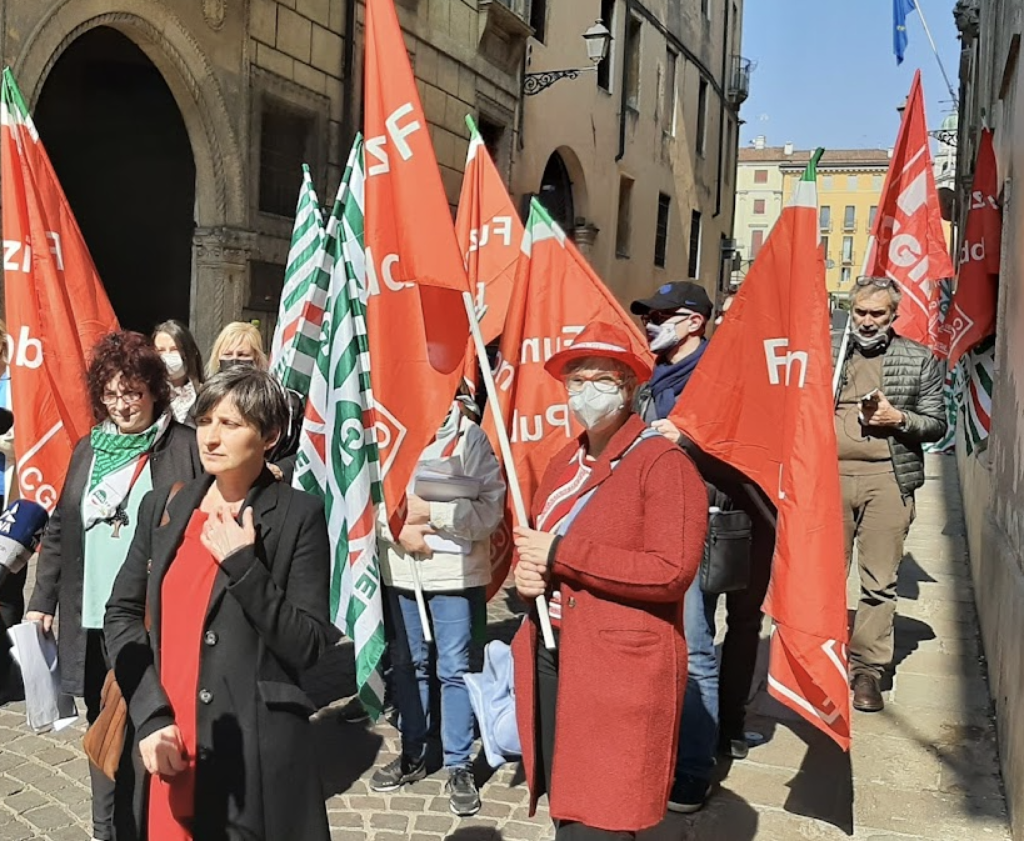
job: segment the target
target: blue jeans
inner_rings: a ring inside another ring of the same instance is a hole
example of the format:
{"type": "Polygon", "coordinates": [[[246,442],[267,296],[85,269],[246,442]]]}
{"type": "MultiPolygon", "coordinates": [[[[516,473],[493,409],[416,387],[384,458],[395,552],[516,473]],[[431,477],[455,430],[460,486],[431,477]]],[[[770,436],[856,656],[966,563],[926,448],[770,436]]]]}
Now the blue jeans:
{"type": "MultiPolygon", "coordinates": [[[[424,593],[436,647],[436,673],[441,689],[441,736],[445,768],[470,767],[474,732],[474,716],[463,676],[468,672],[474,610],[484,599],[484,588],[478,587],[454,593],[424,593]]],[[[391,608],[390,617],[393,628],[389,638],[394,690],[399,714],[403,754],[417,759],[425,756],[427,735],[430,729],[430,687],[431,669],[430,646],[426,643],[414,594],[410,592],[387,588],[391,608]]]]}
{"type": "Polygon", "coordinates": [[[688,649],[688,674],[681,720],[675,775],[677,779],[684,774],[707,780],[711,778],[717,745],[719,705],[719,669],[715,646],[715,615],[717,596],[704,594],[700,589],[699,580],[695,579],[684,597],[684,631],[688,649]]]}

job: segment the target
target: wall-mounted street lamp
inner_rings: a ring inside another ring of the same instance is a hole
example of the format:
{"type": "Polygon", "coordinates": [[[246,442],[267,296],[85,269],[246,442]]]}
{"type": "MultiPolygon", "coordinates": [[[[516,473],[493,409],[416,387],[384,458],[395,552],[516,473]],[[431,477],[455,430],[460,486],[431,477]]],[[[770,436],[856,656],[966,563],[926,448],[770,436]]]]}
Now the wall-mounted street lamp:
{"type": "Polygon", "coordinates": [[[590,67],[560,70],[544,71],[533,73],[525,73],[523,79],[523,95],[531,96],[541,92],[560,80],[565,78],[576,79],[581,72],[594,71],[607,56],[612,35],[602,21],[598,21],[581,35],[585,40],[588,56],[592,63],[590,67]]]}

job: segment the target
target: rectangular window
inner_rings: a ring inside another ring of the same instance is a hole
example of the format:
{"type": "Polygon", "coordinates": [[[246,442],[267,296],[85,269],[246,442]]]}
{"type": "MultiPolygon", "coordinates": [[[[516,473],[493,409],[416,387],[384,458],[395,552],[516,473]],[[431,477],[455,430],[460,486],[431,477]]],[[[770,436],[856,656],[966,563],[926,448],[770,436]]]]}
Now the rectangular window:
{"type": "Polygon", "coordinates": [[[755,184],[766,184],[768,181],[768,170],[759,169],[754,171],[754,180],[753,178],[755,184]]]}
{"type": "Polygon", "coordinates": [[[821,244],[826,260],[828,259],[829,249],[829,236],[821,236],[821,244]]]}
{"type": "Polygon", "coordinates": [[[671,197],[660,192],[658,199],[658,209],[654,260],[654,264],[659,267],[664,268],[666,264],[667,241],[671,206],[671,197]]]}
{"type": "Polygon", "coordinates": [[[850,191],[858,191],[858,176],[854,175],[850,175],[847,179],[847,189],[850,191]]]}
{"type": "Polygon", "coordinates": [[[820,207],[819,212],[819,226],[822,231],[831,231],[831,217],[830,213],[831,209],[830,206],[825,205],[820,207]]]}
{"type": "Polygon", "coordinates": [[[853,237],[844,235],[842,243],[842,263],[849,264],[853,262],[853,237]]]}
{"type": "Polygon", "coordinates": [[[294,217],[296,204],[296,182],[301,180],[302,164],[309,160],[314,129],[314,120],[312,116],[301,114],[270,102],[264,102],[260,122],[259,183],[259,211],[286,217],[294,217]]]}
{"type": "MultiPolygon", "coordinates": [[[[612,92],[612,67],[614,48],[614,40],[609,46],[608,53],[604,60],[599,63],[597,70],[598,87],[608,92],[612,92]]],[[[601,21],[609,30],[614,31],[614,14],[615,0],[601,0],[601,21]]]]}
{"type": "Polygon", "coordinates": [[[547,0],[532,0],[530,11],[530,25],[534,30],[534,37],[539,41],[544,43],[546,36],[547,0]]]}
{"type": "Polygon", "coordinates": [[[830,175],[827,175],[822,177],[822,189],[826,191],[830,191],[834,189],[834,177],[830,175]]]}
{"type": "Polygon", "coordinates": [[[691,219],[688,270],[688,276],[692,278],[697,278],[699,273],[702,231],[701,230],[701,212],[692,210],[691,219]]]}
{"type": "Polygon", "coordinates": [[[666,51],[665,72],[663,82],[662,120],[663,130],[674,137],[676,128],[675,124],[677,89],[677,73],[678,55],[670,46],[666,51]]]}
{"type": "Polygon", "coordinates": [[[735,125],[731,118],[727,118],[726,149],[726,165],[725,169],[726,183],[732,185],[734,174],[736,164],[735,160],[737,149],[737,143],[735,137],[735,125]]]}
{"type": "Polygon", "coordinates": [[[624,83],[627,100],[627,107],[639,113],[640,99],[641,46],[642,22],[640,18],[631,15],[626,25],[624,75],[624,83]]]}
{"type": "Polygon", "coordinates": [[[757,215],[763,215],[766,210],[766,199],[755,199],[753,202],[753,213],[757,215]]]}
{"type": "Polygon", "coordinates": [[[707,120],[708,94],[708,84],[706,80],[701,79],[699,85],[697,108],[696,147],[697,154],[704,156],[706,144],[707,120]]]}
{"type": "Polygon", "coordinates": [[[869,210],[868,230],[869,232],[873,231],[877,214],[878,206],[871,206],[869,210]]]}
{"type": "Polygon", "coordinates": [[[840,284],[845,285],[850,283],[851,279],[852,271],[850,267],[842,267],[840,275],[840,284]]]}
{"type": "Polygon", "coordinates": [[[879,192],[883,189],[883,184],[884,176],[880,175],[874,175],[872,181],[872,187],[873,191],[879,192]]]}
{"type": "Polygon", "coordinates": [[[757,256],[764,242],[765,232],[763,229],[756,229],[751,232],[750,260],[754,260],[757,256]]]}
{"type": "Polygon", "coordinates": [[[620,176],[620,182],[616,238],[616,257],[628,258],[630,254],[631,234],[631,214],[632,192],[634,180],[626,176],[620,176]]]}
{"type": "Polygon", "coordinates": [[[856,207],[847,205],[844,210],[844,231],[852,231],[855,229],[856,213],[856,207]]]}

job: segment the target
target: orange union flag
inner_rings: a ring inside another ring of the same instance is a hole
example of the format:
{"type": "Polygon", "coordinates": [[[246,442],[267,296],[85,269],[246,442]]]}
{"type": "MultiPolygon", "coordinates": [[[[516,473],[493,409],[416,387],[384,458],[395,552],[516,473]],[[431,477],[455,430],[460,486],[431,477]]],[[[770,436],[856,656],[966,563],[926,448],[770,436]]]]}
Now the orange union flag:
{"type": "Polygon", "coordinates": [[[397,534],[404,517],[404,497],[417,461],[447,415],[461,378],[469,336],[468,321],[462,296],[469,288],[438,166],[392,0],[368,0],[366,5],[365,140],[366,183],[365,232],[368,292],[367,317],[372,385],[385,503],[393,532],[397,534]]]}
{"type": "Polygon", "coordinates": [[[771,233],[670,419],[707,453],[739,469],[759,485],[778,510],[776,550],[765,609],[775,621],[770,653],[769,692],[848,749],[850,741],[850,714],[847,669],[847,619],[841,496],[833,418],[832,362],[824,265],[819,249],[815,170],[819,149],[771,233]]]}
{"type": "Polygon", "coordinates": [[[471,135],[468,157],[456,222],[456,234],[466,265],[468,279],[476,301],[484,342],[489,343],[498,338],[503,330],[521,251],[523,228],[511,198],[472,118],[466,117],[471,135]]]}
{"type": "Polygon", "coordinates": [[[0,179],[2,183],[3,264],[7,321],[14,344],[11,385],[17,429],[17,468],[22,495],[52,511],[61,490],[72,451],[94,422],[85,382],[86,355],[100,337],[119,327],[82,236],[9,67],[3,73],[0,113],[0,179]]]}
{"type": "Polygon", "coordinates": [[[904,293],[895,327],[900,335],[919,342],[934,350],[939,341],[940,319],[940,298],[938,281],[955,276],[943,229],[927,132],[923,93],[919,69],[914,78],[880,201],[866,272],[872,276],[889,277],[896,281],[904,293]]]}
{"type": "MultiPolygon", "coordinates": [[[[544,365],[553,354],[570,344],[589,322],[601,321],[619,326],[629,335],[632,350],[653,363],[645,337],[537,199],[533,199],[523,241],[521,258],[500,348],[495,377],[499,400],[509,434],[515,466],[527,513],[541,477],[551,458],[582,430],[569,412],[563,386],[544,370],[544,365]]],[[[495,443],[493,414],[488,412],[483,427],[495,443]]]]}

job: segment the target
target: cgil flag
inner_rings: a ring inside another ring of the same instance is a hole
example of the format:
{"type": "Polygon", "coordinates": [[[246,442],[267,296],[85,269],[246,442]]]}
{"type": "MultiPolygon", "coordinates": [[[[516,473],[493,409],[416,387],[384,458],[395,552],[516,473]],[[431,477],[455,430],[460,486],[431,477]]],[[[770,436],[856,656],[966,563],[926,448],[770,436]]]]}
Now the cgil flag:
{"type": "Polygon", "coordinates": [[[997,167],[991,130],[983,129],[980,135],[976,166],[960,256],[957,282],[952,301],[940,332],[940,349],[948,358],[950,367],[954,366],[963,355],[980,342],[995,333],[998,285],[1000,265],[1002,216],[998,201],[998,184],[997,167]]]}
{"type": "Polygon", "coordinates": [[[893,0],[893,50],[898,65],[903,62],[908,39],[906,21],[908,15],[916,9],[915,0],[893,0]]]}
{"type": "Polygon", "coordinates": [[[464,372],[465,357],[470,335],[463,294],[470,291],[438,165],[394,6],[393,0],[366,0],[366,63],[365,67],[366,253],[369,298],[367,311],[377,439],[380,453],[384,500],[392,532],[397,535],[404,520],[406,490],[420,456],[446,418],[464,372]]]}
{"type": "Polygon", "coordinates": [[[892,278],[904,292],[895,329],[901,336],[920,342],[934,351],[938,343],[941,322],[939,281],[954,276],[943,227],[935,182],[928,136],[920,71],[916,71],[880,200],[865,273],[871,276],[892,278]]]}
{"type": "Polygon", "coordinates": [[[381,664],[385,641],[375,525],[375,505],[379,501],[378,458],[372,423],[369,351],[365,319],[365,263],[363,255],[363,144],[357,136],[327,227],[319,270],[326,278],[327,296],[319,340],[319,351],[312,372],[293,485],[324,499],[331,547],[330,609],[333,622],[354,642],[357,686],[361,702],[375,719],[383,708],[384,685],[381,664]]]}
{"type": "MultiPolygon", "coordinates": [[[[600,321],[617,325],[629,334],[633,352],[652,361],[647,339],[542,205],[534,198],[522,242],[522,251],[495,372],[498,399],[509,435],[515,467],[527,511],[531,510],[532,499],[543,473],[552,457],[582,431],[568,409],[564,387],[543,369],[547,359],[566,346],[591,322],[600,321]]],[[[485,413],[484,428],[498,451],[493,412],[485,413]]]]}
{"type": "Polygon", "coordinates": [[[819,149],[767,240],[670,419],[705,452],[738,469],[758,484],[778,510],[776,546],[765,609],[774,620],[768,679],[770,693],[848,749],[850,741],[850,711],[847,666],[847,620],[841,496],[833,413],[830,323],[824,266],[820,250],[815,178],[819,149]]]}
{"type": "Polygon", "coordinates": [[[119,326],[79,228],[10,69],[4,69],[0,107],[0,180],[2,184],[2,222],[4,246],[4,277],[7,324],[15,347],[11,361],[16,371],[11,381],[13,411],[17,419],[17,470],[22,496],[52,511],[61,491],[73,448],[80,438],[88,433],[94,421],[86,383],[87,355],[100,338],[119,326]]]}
{"type": "Polygon", "coordinates": [[[302,184],[300,190],[277,322],[271,346],[270,369],[284,387],[305,395],[309,392],[310,380],[319,350],[320,330],[326,299],[327,276],[319,270],[325,239],[324,223],[308,165],[304,164],[302,184]]]}
{"type": "Polygon", "coordinates": [[[511,198],[472,118],[467,115],[466,120],[471,135],[462,189],[455,226],[460,249],[465,261],[469,284],[475,298],[477,315],[485,344],[499,338],[503,330],[521,251],[523,227],[511,198]]]}

